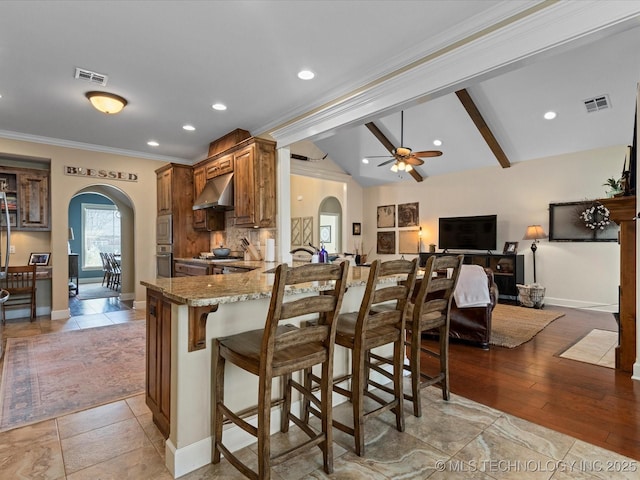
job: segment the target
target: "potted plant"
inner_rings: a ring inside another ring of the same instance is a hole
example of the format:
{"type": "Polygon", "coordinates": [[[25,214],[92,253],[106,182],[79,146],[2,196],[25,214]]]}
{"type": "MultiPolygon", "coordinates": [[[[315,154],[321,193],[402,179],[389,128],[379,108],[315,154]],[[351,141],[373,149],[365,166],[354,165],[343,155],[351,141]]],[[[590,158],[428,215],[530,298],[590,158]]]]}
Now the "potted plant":
{"type": "Polygon", "coordinates": [[[618,194],[622,193],[622,186],[620,180],[610,176],[602,186],[609,187],[607,194],[608,197],[613,197],[618,194]]]}

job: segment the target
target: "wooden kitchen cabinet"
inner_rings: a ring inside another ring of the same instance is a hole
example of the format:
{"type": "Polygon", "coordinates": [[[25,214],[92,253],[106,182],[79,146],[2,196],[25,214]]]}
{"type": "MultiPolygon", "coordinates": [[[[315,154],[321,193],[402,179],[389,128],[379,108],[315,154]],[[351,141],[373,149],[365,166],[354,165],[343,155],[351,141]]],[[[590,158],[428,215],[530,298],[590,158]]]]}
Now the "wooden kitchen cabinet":
{"type": "Polygon", "coordinates": [[[39,231],[50,230],[50,190],[49,186],[50,178],[49,171],[45,170],[14,168],[1,168],[0,173],[0,181],[4,184],[8,202],[11,226],[16,230],[28,230],[39,231]]]}
{"type": "MultiPolygon", "coordinates": [[[[202,192],[205,186],[207,178],[206,177],[206,169],[204,165],[193,170],[193,198],[196,199],[202,192]]],[[[193,211],[193,228],[199,230],[206,230],[206,222],[207,218],[205,209],[193,211]]]]}
{"type": "Polygon", "coordinates": [[[254,138],[252,142],[234,153],[234,176],[235,222],[237,226],[241,226],[265,228],[275,228],[276,216],[276,192],[275,157],[275,143],[267,140],[254,138]]]}
{"type": "Polygon", "coordinates": [[[147,289],[147,319],[146,352],[146,403],[152,413],[153,421],[166,439],[169,435],[170,427],[171,359],[171,303],[164,299],[162,293],[147,289]]]}
{"type": "Polygon", "coordinates": [[[194,198],[194,181],[193,170],[191,166],[178,164],[168,164],[156,170],[157,180],[157,215],[172,215],[172,233],[173,241],[172,248],[174,257],[191,257],[205,251],[209,251],[210,245],[208,232],[194,230],[194,212],[193,208],[194,198]]]}

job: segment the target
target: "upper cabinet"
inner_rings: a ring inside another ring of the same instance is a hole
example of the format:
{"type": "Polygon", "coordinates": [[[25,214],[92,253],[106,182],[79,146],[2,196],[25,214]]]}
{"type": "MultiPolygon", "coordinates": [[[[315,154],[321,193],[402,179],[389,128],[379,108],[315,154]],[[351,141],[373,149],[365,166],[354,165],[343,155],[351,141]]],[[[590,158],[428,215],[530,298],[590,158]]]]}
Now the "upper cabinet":
{"type": "Polygon", "coordinates": [[[164,215],[171,214],[173,210],[172,201],[172,187],[173,169],[168,166],[157,171],[157,215],[164,215]]]}
{"type": "MultiPolygon", "coordinates": [[[[259,138],[250,137],[239,142],[232,147],[218,153],[195,165],[193,171],[194,195],[197,196],[202,190],[207,180],[223,174],[233,172],[234,192],[234,211],[235,225],[243,227],[275,228],[276,224],[276,191],[275,142],[259,138]]],[[[217,230],[211,226],[210,221],[194,216],[194,228],[202,228],[203,222],[207,222],[207,230],[217,230]]],[[[160,206],[160,197],[157,202],[160,206]]],[[[158,191],[160,196],[160,187],[158,191]]]]}
{"type": "MultiPolygon", "coordinates": [[[[206,170],[205,166],[201,166],[193,170],[193,187],[194,193],[193,198],[196,199],[202,192],[206,183],[206,170]]],[[[196,229],[206,229],[206,211],[204,210],[197,210],[193,211],[193,227],[196,229]]]]}
{"type": "Polygon", "coordinates": [[[272,228],[276,226],[276,192],[275,157],[275,142],[255,138],[253,142],[235,153],[234,157],[235,165],[234,175],[235,221],[236,225],[241,226],[265,228],[272,228]]]}
{"type": "MultiPolygon", "coordinates": [[[[41,231],[50,230],[50,203],[49,188],[50,176],[48,171],[44,170],[13,168],[1,168],[0,173],[0,188],[6,192],[10,225],[16,230],[26,230],[41,231]]],[[[2,216],[2,226],[6,223],[4,216],[2,216]]]]}

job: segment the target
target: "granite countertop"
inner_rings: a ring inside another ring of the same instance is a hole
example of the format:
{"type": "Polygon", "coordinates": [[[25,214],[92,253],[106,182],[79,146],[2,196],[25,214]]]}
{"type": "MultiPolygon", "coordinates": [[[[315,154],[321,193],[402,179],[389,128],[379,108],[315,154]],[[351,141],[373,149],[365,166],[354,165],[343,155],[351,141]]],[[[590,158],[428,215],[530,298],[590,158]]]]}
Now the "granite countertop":
{"type": "MultiPolygon", "coordinates": [[[[248,270],[263,268],[267,263],[263,261],[249,261],[241,259],[226,260],[213,258],[206,259],[198,258],[175,258],[174,261],[177,261],[197,265],[207,265],[230,266],[241,268],[245,268],[248,270]]],[[[276,265],[275,261],[268,264],[276,265]]]]}
{"type": "MultiPolygon", "coordinates": [[[[149,289],[161,292],[166,298],[179,304],[185,304],[191,307],[209,306],[217,304],[232,303],[270,297],[275,275],[266,271],[270,271],[278,265],[274,262],[251,262],[239,261],[245,264],[251,264],[255,269],[245,273],[165,278],[158,278],[150,280],[141,280],[141,284],[149,289]]],[[[369,271],[369,267],[350,267],[347,283],[347,287],[365,286],[369,271]]],[[[331,288],[309,282],[294,289],[287,289],[287,293],[293,294],[317,291],[331,288]]],[[[378,282],[383,283],[397,282],[398,278],[394,277],[381,277],[378,282]]],[[[224,262],[229,265],[234,262],[224,262]]]]}

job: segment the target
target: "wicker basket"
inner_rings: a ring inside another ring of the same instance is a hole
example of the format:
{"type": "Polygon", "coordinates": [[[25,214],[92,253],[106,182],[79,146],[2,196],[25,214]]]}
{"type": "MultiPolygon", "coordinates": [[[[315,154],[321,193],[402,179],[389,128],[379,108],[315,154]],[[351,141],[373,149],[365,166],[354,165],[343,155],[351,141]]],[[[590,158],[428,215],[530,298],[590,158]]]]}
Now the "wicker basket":
{"type": "Polygon", "coordinates": [[[524,285],[518,284],[517,287],[519,292],[518,299],[521,305],[528,307],[538,308],[542,308],[544,304],[545,291],[546,291],[545,287],[538,284],[524,285]]]}

